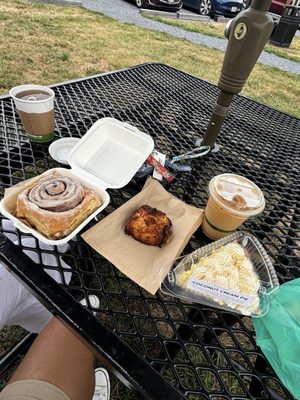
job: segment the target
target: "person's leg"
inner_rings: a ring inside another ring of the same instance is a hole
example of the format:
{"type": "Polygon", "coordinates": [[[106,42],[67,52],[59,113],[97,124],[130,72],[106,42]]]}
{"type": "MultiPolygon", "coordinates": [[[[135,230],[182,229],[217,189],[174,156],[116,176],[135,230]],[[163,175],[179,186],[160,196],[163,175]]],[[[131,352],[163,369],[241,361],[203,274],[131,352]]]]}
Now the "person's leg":
{"type": "Polygon", "coordinates": [[[40,333],[23,360],[8,383],[10,384],[17,381],[29,379],[45,381],[59,388],[73,400],[85,400],[92,399],[94,391],[95,383],[93,360],[94,358],[92,352],[68,329],[56,318],[52,318],[42,332],[40,333]]]}

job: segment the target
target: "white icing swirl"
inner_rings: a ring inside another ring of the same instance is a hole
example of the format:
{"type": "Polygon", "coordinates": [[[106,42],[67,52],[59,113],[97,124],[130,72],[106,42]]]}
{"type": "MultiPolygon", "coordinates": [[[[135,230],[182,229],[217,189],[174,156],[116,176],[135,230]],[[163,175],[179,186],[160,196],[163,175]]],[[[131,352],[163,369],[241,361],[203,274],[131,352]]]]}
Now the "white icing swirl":
{"type": "Polygon", "coordinates": [[[62,212],[70,210],[74,208],[81,203],[84,197],[85,193],[84,189],[79,181],[65,176],[57,176],[51,175],[41,180],[32,188],[28,194],[29,201],[35,204],[42,209],[55,212],[62,212]]]}

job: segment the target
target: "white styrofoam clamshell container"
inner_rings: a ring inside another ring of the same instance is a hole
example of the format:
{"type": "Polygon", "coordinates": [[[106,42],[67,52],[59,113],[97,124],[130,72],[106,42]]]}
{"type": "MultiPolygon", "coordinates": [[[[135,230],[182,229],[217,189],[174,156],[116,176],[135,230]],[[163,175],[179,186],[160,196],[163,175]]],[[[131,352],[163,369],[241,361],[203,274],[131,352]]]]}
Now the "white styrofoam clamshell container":
{"type": "Polygon", "coordinates": [[[154,144],[153,140],[149,135],[142,132],[133,126],[112,118],[104,118],[97,121],[74,147],[69,156],[69,162],[74,172],[92,182],[97,182],[97,184],[105,188],[120,188],[129,183],[132,178],[139,169],[146,159],[152,152],[154,148],[154,144]]]}
{"type": "MultiPolygon", "coordinates": [[[[7,208],[5,203],[5,199],[2,199],[0,206],[0,210],[3,215],[13,221],[14,226],[24,233],[29,233],[36,237],[40,241],[49,245],[61,245],[66,243],[70,240],[90,221],[109,204],[110,198],[109,194],[105,190],[105,189],[96,185],[93,185],[81,177],[76,174],[74,174],[72,170],[63,168],[54,168],[49,170],[45,173],[40,176],[41,178],[54,173],[54,172],[60,175],[64,175],[68,177],[77,179],[81,183],[87,188],[91,188],[95,190],[99,196],[101,200],[101,206],[96,210],[89,216],[76,228],[68,235],[63,238],[59,239],[50,239],[45,236],[37,230],[29,226],[21,220],[13,215],[7,208]]],[[[21,192],[24,188],[20,190],[21,192]]]]}
{"type": "MultiPolygon", "coordinates": [[[[61,245],[66,243],[79,233],[84,226],[101,212],[109,203],[110,197],[106,190],[108,188],[120,188],[126,185],[132,178],[154,148],[154,143],[152,138],[148,135],[140,131],[135,127],[112,118],[104,118],[97,121],[78,142],[69,155],[69,163],[72,169],[58,168],[54,168],[40,175],[40,178],[52,174],[56,172],[60,175],[64,175],[79,180],[85,187],[94,189],[100,197],[102,205],[96,210],[66,237],[57,240],[49,239],[17,218],[9,210],[6,204],[5,197],[0,201],[0,212],[6,217],[10,219],[19,230],[25,233],[30,233],[42,242],[51,245],[61,245]]],[[[20,190],[20,192],[24,190],[23,186],[20,190]]]]}

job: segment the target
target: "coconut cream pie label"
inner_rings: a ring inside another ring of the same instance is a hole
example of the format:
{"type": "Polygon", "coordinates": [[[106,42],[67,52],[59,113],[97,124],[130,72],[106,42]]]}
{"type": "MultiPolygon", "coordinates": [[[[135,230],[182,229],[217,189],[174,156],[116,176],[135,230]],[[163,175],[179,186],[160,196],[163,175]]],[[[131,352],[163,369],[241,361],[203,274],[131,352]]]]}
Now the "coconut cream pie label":
{"type": "Polygon", "coordinates": [[[255,299],[256,301],[256,296],[243,293],[239,292],[223,287],[213,284],[204,280],[199,280],[192,277],[187,283],[187,288],[193,290],[200,292],[200,293],[209,295],[213,299],[219,301],[223,301],[226,303],[231,303],[236,304],[247,307],[252,304],[255,299]]]}

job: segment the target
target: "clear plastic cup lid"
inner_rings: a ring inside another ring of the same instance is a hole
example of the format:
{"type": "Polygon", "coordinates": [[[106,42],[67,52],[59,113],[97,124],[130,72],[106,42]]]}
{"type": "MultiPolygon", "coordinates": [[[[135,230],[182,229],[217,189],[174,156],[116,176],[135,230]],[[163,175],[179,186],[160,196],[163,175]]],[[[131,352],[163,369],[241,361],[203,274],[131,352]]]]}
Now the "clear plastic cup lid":
{"type": "Polygon", "coordinates": [[[265,204],[264,195],[257,185],[248,179],[242,176],[234,174],[222,174],[213,178],[210,184],[210,192],[214,192],[215,196],[222,205],[238,214],[242,214],[248,216],[261,212],[264,208],[265,204]]]}
{"type": "Polygon", "coordinates": [[[218,308],[245,315],[262,316],[269,310],[269,294],[279,286],[277,276],[271,261],[261,243],[254,236],[237,232],[203,247],[186,256],[175,259],[171,270],[167,270],[170,264],[163,266],[161,270],[161,291],[166,294],[186,300],[201,304],[218,308]]]}

